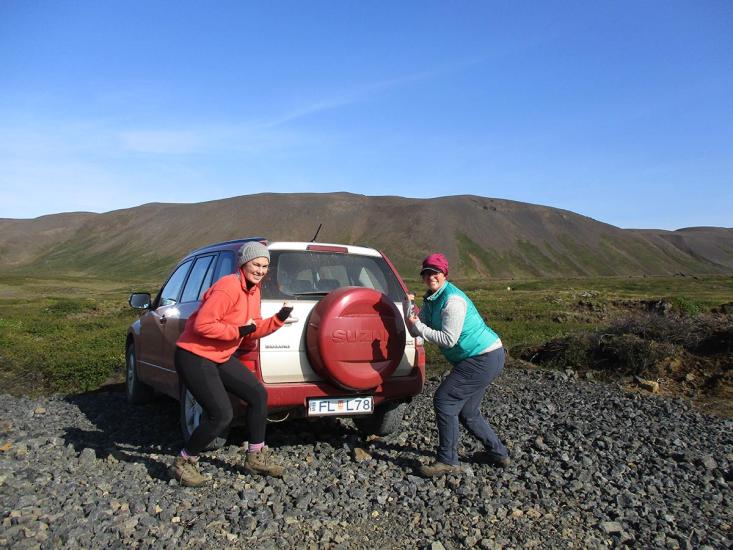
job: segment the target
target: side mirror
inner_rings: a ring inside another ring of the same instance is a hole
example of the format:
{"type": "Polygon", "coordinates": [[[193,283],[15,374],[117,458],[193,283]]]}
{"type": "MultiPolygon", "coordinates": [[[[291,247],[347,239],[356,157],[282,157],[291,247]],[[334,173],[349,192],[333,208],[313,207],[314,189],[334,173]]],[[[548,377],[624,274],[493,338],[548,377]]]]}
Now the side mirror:
{"type": "Polygon", "coordinates": [[[129,300],[129,304],[132,308],[142,310],[150,309],[151,303],[151,295],[148,293],[131,293],[129,300]]]}

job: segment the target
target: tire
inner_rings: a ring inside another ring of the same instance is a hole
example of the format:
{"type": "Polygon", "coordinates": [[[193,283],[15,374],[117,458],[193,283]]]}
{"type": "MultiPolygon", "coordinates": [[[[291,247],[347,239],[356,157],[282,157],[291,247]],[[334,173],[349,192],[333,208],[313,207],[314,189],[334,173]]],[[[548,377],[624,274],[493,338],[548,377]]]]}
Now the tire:
{"type": "MultiPolygon", "coordinates": [[[[180,423],[184,444],[187,443],[191,435],[199,423],[200,416],[204,413],[202,407],[198,404],[193,396],[183,384],[180,384],[180,423]]],[[[226,444],[230,428],[226,428],[222,433],[206,446],[205,450],[215,450],[221,448],[226,444]]]]}
{"type": "Polygon", "coordinates": [[[308,359],[312,367],[322,378],[348,390],[372,390],[387,381],[399,365],[404,355],[406,332],[402,314],[387,296],[373,289],[362,287],[342,287],[331,292],[316,305],[310,315],[306,329],[306,343],[308,359]]]}
{"type": "Polygon", "coordinates": [[[374,435],[383,436],[392,434],[400,429],[403,418],[406,408],[406,403],[392,402],[387,402],[378,406],[372,415],[358,416],[353,417],[354,424],[363,435],[374,435]]]}
{"type": "Polygon", "coordinates": [[[140,381],[137,374],[137,366],[134,342],[129,342],[126,351],[126,394],[128,403],[133,404],[141,404],[151,401],[154,395],[154,390],[149,386],[140,381]]]}

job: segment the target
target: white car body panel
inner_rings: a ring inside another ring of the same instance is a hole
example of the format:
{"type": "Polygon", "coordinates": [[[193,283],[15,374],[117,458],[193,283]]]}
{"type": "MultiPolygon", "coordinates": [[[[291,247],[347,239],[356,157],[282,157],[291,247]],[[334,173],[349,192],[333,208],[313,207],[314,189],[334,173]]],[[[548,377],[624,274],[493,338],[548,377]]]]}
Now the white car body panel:
{"type": "MultiPolygon", "coordinates": [[[[276,332],[260,340],[260,365],[263,381],[268,384],[310,382],[316,382],[324,380],[312,369],[307,356],[306,326],[309,315],[320,298],[312,300],[290,300],[293,309],[288,323],[276,332]]],[[[396,377],[410,375],[415,363],[415,340],[406,329],[406,340],[405,351],[400,363],[392,376],[396,377]]],[[[320,247],[337,247],[348,250],[347,254],[360,255],[379,258],[383,256],[376,250],[358,246],[322,243],[316,243],[320,247]]],[[[273,242],[267,247],[272,251],[303,251],[315,243],[301,242],[273,242]]],[[[273,315],[282,307],[282,301],[262,299],[261,310],[263,319],[273,315]]],[[[399,302],[394,305],[403,312],[407,305],[399,302]]]]}

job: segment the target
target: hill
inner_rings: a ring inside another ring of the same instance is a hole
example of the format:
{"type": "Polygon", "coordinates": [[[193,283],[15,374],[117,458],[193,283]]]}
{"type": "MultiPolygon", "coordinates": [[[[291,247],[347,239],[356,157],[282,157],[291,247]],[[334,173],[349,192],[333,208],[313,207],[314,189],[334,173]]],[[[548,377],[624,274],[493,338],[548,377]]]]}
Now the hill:
{"type": "Polygon", "coordinates": [[[65,213],[28,220],[0,219],[0,272],[79,274],[127,277],[164,275],[186,251],[212,242],[259,234],[273,240],[311,240],[320,222],[324,223],[318,241],[363,244],[385,250],[403,275],[414,275],[422,257],[436,249],[446,253],[457,276],[525,277],[618,275],[733,274],[733,228],[688,228],[672,231],[645,229],[621,229],[566,210],[506,200],[464,195],[426,199],[386,196],[374,197],[345,193],[279,194],[265,193],[194,204],[155,203],[104,213],[65,213]]]}

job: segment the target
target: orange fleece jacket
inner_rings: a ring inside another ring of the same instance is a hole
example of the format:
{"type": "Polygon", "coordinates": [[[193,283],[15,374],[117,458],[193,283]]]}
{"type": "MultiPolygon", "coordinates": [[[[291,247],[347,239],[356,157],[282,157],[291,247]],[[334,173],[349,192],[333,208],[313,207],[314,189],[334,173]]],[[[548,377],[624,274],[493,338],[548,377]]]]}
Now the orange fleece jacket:
{"type": "Polygon", "coordinates": [[[285,324],[275,316],[265,319],[261,319],[260,304],[260,284],[247,289],[245,277],[241,273],[224,276],[207,290],[197,311],[192,314],[187,321],[184,330],[177,341],[177,346],[217,363],[226,362],[241,344],[252,343],[257,339],[269,335],[285,324]],[[255,322],[256,330],[242,339],[239,335],[239,328],[251,317],[255,322]]]}

